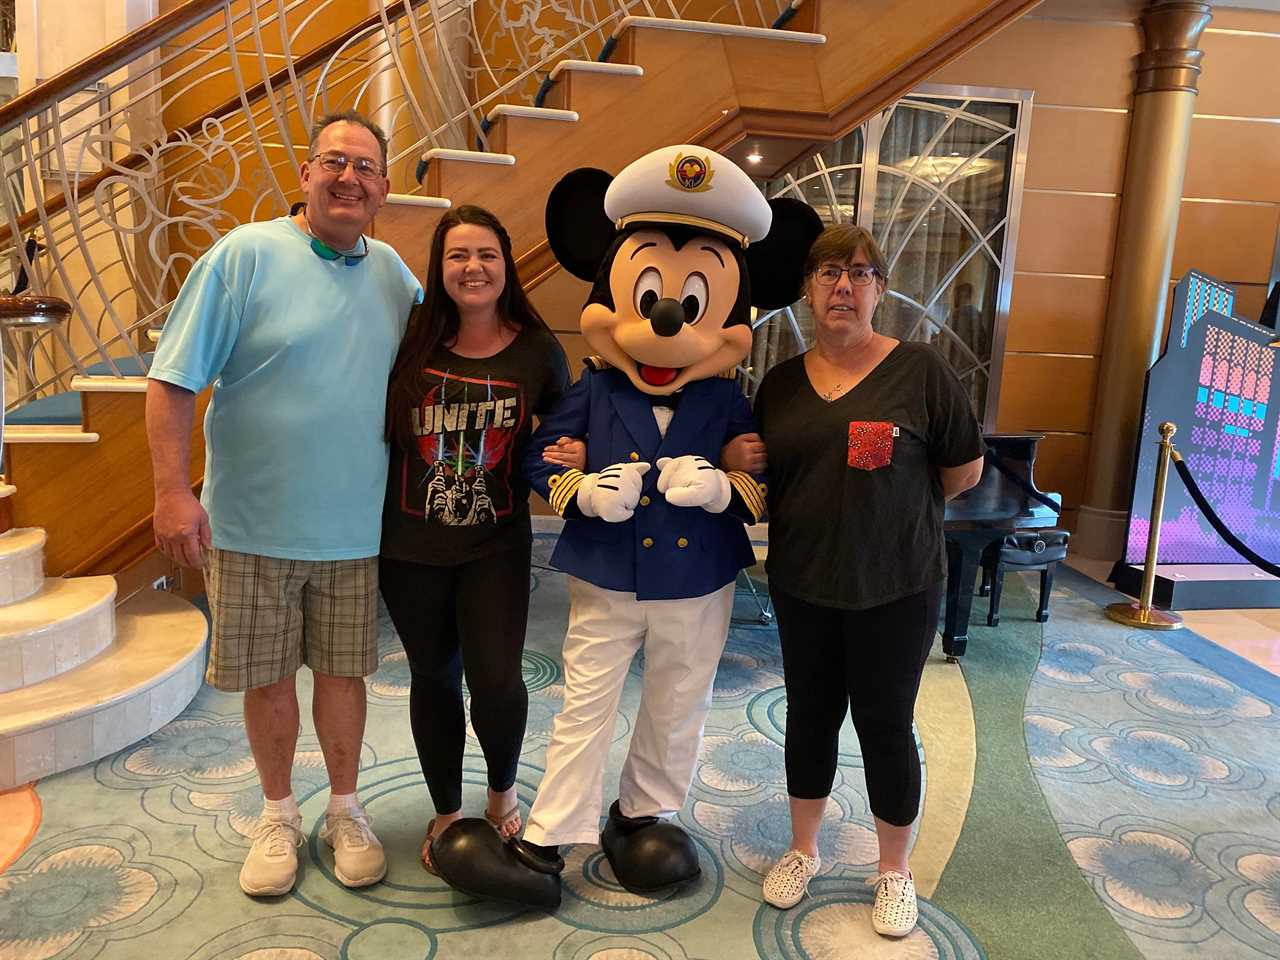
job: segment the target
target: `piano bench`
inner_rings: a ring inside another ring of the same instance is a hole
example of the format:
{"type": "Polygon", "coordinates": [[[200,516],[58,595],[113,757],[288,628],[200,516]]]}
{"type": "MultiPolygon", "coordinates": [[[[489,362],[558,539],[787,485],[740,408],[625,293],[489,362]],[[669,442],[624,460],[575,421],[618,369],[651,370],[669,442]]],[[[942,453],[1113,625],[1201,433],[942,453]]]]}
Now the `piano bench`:
{"type": "Polygon", "coordinates": [[[1069,532],[1061,529],[1047,529],[1012,533],[987,547],[981,558],[982,578],[979,594],[990,598],[987,622],[988,626],[997,626],[999,622],[999,609],[1004,575],[1012,570],[1021,571],[1040,570],[1040,597],[1035,619],[1042,623],[1048,621],[1048,606],[1056,564],[1067,556],[1069,532]]]}

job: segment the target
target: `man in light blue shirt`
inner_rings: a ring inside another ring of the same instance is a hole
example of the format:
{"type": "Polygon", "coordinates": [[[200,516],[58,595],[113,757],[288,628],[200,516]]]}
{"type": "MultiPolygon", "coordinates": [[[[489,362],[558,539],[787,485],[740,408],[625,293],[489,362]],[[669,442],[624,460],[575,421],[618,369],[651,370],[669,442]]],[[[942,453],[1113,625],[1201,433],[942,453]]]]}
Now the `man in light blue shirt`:
{"type": "Polygon", "coordinates": [[[265,795],[264,809],[239,881],[249,895],[281,895],[294,886],[302,822],[289,780],[300,723],[294,673],[305,662],[314,674],[313,719],[329,773],[331,796],[322,836],[334,849],[336,876],[349,887],[376,883],[385,873],[385,855],[355,794],[366,709],[364,677],[376,669],[377,555],[388,461],[384,433],[386,384],[411,307],[423,296],[418,282],[391,247],[363,235],[389,191],[386,137],[372,122],[351,111],[318,122],[299,178],[307,203],[297,215],[235,228],[197,261],[172,308],[149,375],[147,421],[155,479],[155,535],[162,553],[186,566],[203,567],[214,622],[207,680],[218,689],[244,691],[245,726],[265,795]],[[200,501],[192,495],[188,474],[195,395],[211,383],[215,386],[205,418],[205,480],[200,501]]]}

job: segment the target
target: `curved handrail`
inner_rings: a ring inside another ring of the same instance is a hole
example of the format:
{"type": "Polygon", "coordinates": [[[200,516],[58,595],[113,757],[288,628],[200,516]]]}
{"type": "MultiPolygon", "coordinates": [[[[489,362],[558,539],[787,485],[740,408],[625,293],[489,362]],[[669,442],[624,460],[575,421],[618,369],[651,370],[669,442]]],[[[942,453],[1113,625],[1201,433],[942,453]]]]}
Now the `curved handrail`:
{"type": "Polygon", "coordinates": [[[7,131],[23,119],[50,107],[71,93],[99,80],[125,67],[143,54],[149,53],[206,19],[212,13],[224,6],[225,0],[187,0],[183,4],[158,17],[70,67],[45,80],[30,90],[17,96],[0,107],[0,132],[7,131]]]}
{"type": "MultiPolygon", "coordinates": [[[[324,35],[331,21],[321,14],[335,0],[189,0],[169,13],[0,108],[0,128],[12,131],[0,147],[0,291],[24,273],[36,292],[60,293],[74,302],[65,342],[23,345],[45,351],[37,374],[8,397],[14,403],[60,389],[94,357],[116,372],[118,355],[141,361],[139,329],[164,317],[190,264],[232,226],[287,211],[307,122],[313,114],[355,106],[388,129],[393,182],[417,193],[411,169],[426,147],[470,147],[492,105],[532,102],[555,60],[596,59],[611,42],[615,25],[628,16],[679,18],[688,10],[745,25],[770,26],[793,4],[787,0],[580,0],[551,4],[537,0],[476,6],[476,0],[378,0],[367,17],[324,35]],[[195,117],[186,104],[201,96],[223,101],[195,117]],[[295,54],[304,37],[320,41],[295,54]]],[[[1035,0],[989,0],[985,9],[892,73],[901,84],[1032,4],[1035,0]]],[[[820,120],[825,136],[847,111],[878,109],[889,80],[841,97],[841,112],[820,120]]],[[[732,136],[751,116],[727,111],[700,133],[708,142],[732,136]]],[[[533,271],[538,250],[522,252],[520,263],[533,271]]]]}
{"type": "MultiPolygon", "coordinates": [[[[20,112],[18,121],[59,101],[60,95],[121,69],[119,64],[110,64],[104,69],[95,61],[106,56],[96,55],[44,82],[0,108],[0,133],[14,123],[7,111],[26,97],[30,97],[30,112],[20,112]]],[[[383,24],[383,15],[375,13],[287,64],[244,92],[243,98],[251,103],[258,103],[269,90],[323,63],[346,46],[354,39],[383,24]]],[[[242,106],[242,96],[237,94],[176,130],[168,133],[163,143],[185,136],[196,136],[208,121],[233,112],[242,106]]],[[[140,54],[150,53],[172,36],[184,32],[191,24],[161,33],[158,42],[150,42],[151,38],[139,36],[146,28],[135,31],[100,53],[106,54],[117,47],[130,49],[140,54]]],[[[109,168],[78,182],[77,196],[90,193],[113,173],[109,168]]],[[[412,9],[429,0],[396,0],[386,10],[386,18],[398,19],[406,9],[412,9]]],[[[39,211],[31,207],[17,218],[17,231],[22,234],[40,221],[39,211]]],[[[211,8],[221,7],[224,0],[190,0],[167,16],[196,5],[205,8],[203,19],[211,8]]],[[[42,205],[46,213],[56,213],[65,208],[67,197],[61,192],[42,205]]],[[[125,167],[136,168],[146,161],[146,155],[135,152],[113,162],[125,167]]],[[[0,225],[0,246],[14,235],[9,226],[0,225]]],[[[460,7],[449,12],[451,17],[460,7]]]]}
{"type": "MultiPolygon", "coordinates": [[[[0,188],[0,291],[9,277],[25,276],[34,291],[61,293],[73,303],[73,315],[54,338],[9,337],[13,351],[26,353],[23,382],[8,397],[10,406],[64,387],[92,361],[118,375],[120,357],[143,362],[136,331],[163,319],[184,273],[199,254],[237,223],[282,213],[294,188],[298,143],[313,113],[354,106],[382,121],[392,139],[391,161],[409,185],[408,167],[426,147],[468,145],[492,104],[529,101],[554,60],[568,51],[594,59],[621,18],[637,14],[678,18],[692,0],[583,0],[569,4],[495,5],[479,17],[473,0],[379,0],[368,15],[294,54],[303,35],[321,37],[329,0],[189,0],[1,107],[0,188]],[[219,105],[182,118],[183,105],[204,86],[230,88],[219,105]]],[[[697,9],[738,22],[767,26],[791,3],[784,0],[754,0],[755,11],[740,3],[704,3],[697,9]]]]}

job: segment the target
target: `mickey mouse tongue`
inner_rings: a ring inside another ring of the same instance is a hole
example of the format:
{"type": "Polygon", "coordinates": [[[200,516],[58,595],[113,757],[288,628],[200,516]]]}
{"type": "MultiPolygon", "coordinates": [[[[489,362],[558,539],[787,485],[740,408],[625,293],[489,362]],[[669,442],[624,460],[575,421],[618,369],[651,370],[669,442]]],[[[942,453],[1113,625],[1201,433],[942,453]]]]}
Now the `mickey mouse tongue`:
{"type": "Polygon", "coordinates": [[[659,387],[668,385],[674,381],[680,372],[680,368],[672,368],[652,366],[644,364],[637,364],[638,374],[644,382],[652,386],[659,387]]]}

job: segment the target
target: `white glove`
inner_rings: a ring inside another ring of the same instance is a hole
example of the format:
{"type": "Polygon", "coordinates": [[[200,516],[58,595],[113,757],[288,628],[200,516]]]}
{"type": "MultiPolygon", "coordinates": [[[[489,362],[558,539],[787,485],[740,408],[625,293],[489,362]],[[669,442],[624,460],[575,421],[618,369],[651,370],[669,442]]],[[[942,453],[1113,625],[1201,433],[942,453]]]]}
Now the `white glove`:
{"type": "Polygon", "coordinates": [[[598,517],[610,523],[624,522],[632,516],[641,495],[644,475],[652,466],[646,462],[626,462],[611,465],[599,473],[587,474],[577,490],[576,499],[579,508],[586,517],[598,517]]]}
{"type": "Polygon", "coordinates": [[[721,513],[727,508],[732,496],[732,490],[727,475],[701,456],[686,455],[675,458],[661,458],[656,462],[660,472],[656,487],[673,506],[702,507],[710,513],[721,513]]]}

